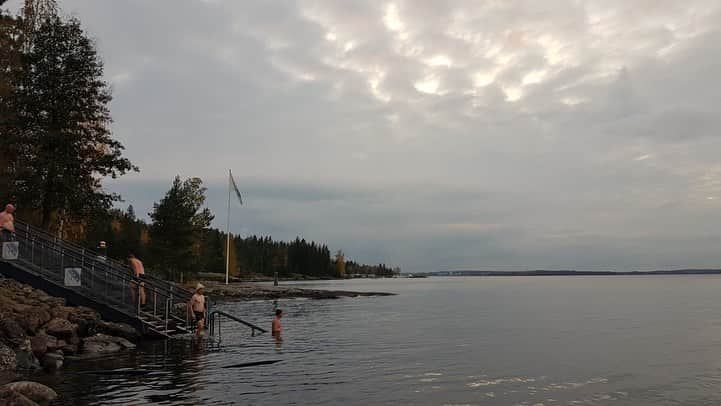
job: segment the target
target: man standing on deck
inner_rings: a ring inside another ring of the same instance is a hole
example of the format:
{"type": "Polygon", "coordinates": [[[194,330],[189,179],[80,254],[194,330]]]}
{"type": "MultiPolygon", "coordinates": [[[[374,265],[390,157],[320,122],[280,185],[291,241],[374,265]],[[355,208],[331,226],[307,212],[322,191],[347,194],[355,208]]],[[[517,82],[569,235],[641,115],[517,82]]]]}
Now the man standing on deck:
{"type": "Polygon", "coordinates": [[[188,305],[188,312],[192,314],[193,317],[197,323],[197,331],[198,335],[202,335],[205,326],[206,312],[204,291],[204,287],[202,284],[198,283],[196,287],[196,293],[192,297],[188,305]]]}
{"type": "Polygon", "coordinates": [[[144,288],[144,268],[143,263],[132,253],[128,253],[128,264],[132,271],[133,281],[130,286],[133,303],[137,303],[138,297],[137,295],[139,292],[140,306],[144,306],[146,303],[146,296],[144,288]]]}
{"type": "Polygon", "coordinates": [[[6,204],[4,211],[0,212],[0,226],[1,238],[2,242],[10,241],[14,240],[15,231],[14,224],[14,218],[13,214],[16,208],[11,204],[6,204]]]}

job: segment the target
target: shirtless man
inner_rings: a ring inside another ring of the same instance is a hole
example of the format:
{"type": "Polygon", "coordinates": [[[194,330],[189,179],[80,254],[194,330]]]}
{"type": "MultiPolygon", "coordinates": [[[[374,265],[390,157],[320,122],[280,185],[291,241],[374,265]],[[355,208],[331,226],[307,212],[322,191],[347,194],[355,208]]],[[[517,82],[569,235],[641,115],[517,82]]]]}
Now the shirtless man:
{"type": "Polygon", "coordinates": [[[275,317],[273,321],[272,322],[272,336],[277,339],[280,339],[281,333],[282,331],[281,320],[283,312],[281,309],[277,309],[275,313],[275,317]]]}
{"type": "Polygon", "coordinates": [[[2,241],[13,241],[15,233],[14,222],[14,218],[13,214],[16,208],[11,204],[6,204],[4,211],[0,212],[0,226],[2,241]]]}
{"type": "Polygon", "coordinates": [[[188,305],[188,311],[194,318],[197,323],[197,329],[198,335],[201,335],[204,329],[205,325],[205,315],[206,311],[205,304],[204,287],[202,284],[198,283],[196,287],[196,293],[192,297],[188,305]]]}
{"type": "Polygon", "coordinates": [[[128,263],[133,273],[133,281],[130,285],[130,289],[133,301],[133,303],[137,303],[138,298],[137,293],[139,292],[140,305],[143,306],[146,304],[146,296],[145,292],[143,278],[144,280],[144,264],[132,253],[128,253],[128,263]]]}

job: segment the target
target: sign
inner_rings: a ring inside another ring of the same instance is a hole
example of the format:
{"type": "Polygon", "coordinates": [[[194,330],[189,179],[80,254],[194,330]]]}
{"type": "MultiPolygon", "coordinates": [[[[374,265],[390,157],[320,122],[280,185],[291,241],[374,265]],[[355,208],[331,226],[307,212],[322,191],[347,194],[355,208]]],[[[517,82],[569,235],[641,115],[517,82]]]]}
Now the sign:
{"type": "Polygon", "coordinates": [[[81,279],[82,273],[82,268],[65,268],[64,286],[75,287],[80,287],[81,285],[82,277],[81,279]]]}
{"type": "Polygon", "coordinates": [[[19,242],[15,241],[13,242],[4,242],[2,245],[2,258],[5,260],[14,260],[18,259],[19,253],[19,242]]]}

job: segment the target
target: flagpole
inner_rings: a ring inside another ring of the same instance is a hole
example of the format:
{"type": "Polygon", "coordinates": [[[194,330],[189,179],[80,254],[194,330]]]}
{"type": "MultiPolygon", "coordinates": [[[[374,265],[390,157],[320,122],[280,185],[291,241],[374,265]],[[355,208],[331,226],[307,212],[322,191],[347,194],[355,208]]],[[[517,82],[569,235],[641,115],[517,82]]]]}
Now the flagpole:
{"type": "Polygon", "coordinates": [[[227,224],[227,228],[226,257],[226,271],[225,280],[226,286],[229,282],[229,265],[230,243],[230,215],[231,193],[231,185],[232,173],[229,168],[228,191],[228,201],[227,224]]]}

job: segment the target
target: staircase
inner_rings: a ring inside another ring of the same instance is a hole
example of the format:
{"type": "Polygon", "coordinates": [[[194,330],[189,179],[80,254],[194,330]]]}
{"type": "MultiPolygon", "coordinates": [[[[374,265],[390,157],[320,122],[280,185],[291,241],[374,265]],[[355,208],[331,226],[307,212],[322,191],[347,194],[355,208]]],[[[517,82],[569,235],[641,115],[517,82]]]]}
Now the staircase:
{"type": "Polygon", "coordinates": [[[0,272],[19,281],[45,291],[49,294],[65,298],[68,303],[90,307],[98,311],[105,320],[128,323],[149,336],[166,337],[190,332],[190,326],[186,306],[193,293],[173,283],[148,275],[141,281],[134,280],[132,271],[123,264],[104,257],[97,253],[56,237],[21,221],[15,221],[16,237],[19,244],[18,258],[11,260],[0,259],[0,272]],[[139,289],[145,289],[146,305],[141,307],[139,289]]]}

